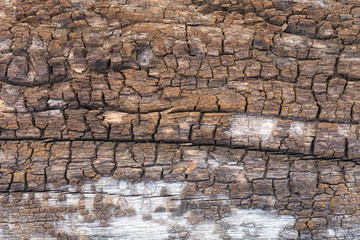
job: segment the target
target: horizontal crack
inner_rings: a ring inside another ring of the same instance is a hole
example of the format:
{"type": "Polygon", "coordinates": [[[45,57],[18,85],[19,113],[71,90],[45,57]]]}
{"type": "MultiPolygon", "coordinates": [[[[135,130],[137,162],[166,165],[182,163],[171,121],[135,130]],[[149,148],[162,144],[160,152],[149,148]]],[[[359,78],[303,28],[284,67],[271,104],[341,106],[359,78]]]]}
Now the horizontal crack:
{"type": "Polygon", "coordinates": [[[122,143],[135,143],[133,144],[142,143],[167,144],[173,144],[181,146],[218,147],[226,147],[230,149],[242,149],[250,151],[255,151],[267,153],[272,154],[276,154],[296,156],[301,157],[299,160],[323,160],[344,161],[342,160],[351,161],[356,161],[360,160],[360,158],[356,158],[328,157],[320,156],[309,154],[305,154],[300,152],[285,150],[279,150],[268,148],[259,148],[248,146],[230,145],[226,144],[210,143],[209,144],[203,143],[199,143],[188,141],[182,141],[152,140],[132,140],[110,139],[103,139],[99,138],[89,139],[62,139],[40,138],[0,138],[0,142],[17,141],[35,141],[48,143],[61,142],[99,142],[122,143]]]}

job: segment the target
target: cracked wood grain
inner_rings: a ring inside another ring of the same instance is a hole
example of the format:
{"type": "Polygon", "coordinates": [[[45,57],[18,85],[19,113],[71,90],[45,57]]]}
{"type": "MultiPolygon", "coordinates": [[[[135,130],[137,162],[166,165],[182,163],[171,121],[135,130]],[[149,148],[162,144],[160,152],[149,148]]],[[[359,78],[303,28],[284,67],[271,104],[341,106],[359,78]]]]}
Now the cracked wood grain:
{"type": "Polygon", "coordinates": [[[360,111],[360,47],[360,3],[356,0],[293,0],[164,0],[83,0],[5,0],[0,3],[0,177],[0,237],[6,239],[254,239],[359,239],[358,175],[360,111]]]}

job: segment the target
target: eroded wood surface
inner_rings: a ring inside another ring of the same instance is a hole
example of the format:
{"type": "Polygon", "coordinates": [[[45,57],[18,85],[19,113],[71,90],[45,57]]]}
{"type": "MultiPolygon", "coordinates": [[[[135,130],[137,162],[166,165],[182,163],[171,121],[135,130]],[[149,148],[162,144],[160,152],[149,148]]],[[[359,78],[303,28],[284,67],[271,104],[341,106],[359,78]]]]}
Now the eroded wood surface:
{"type": "Polygon", "coordinates": [[[359,223],[360,132],[360,3],[356,0],[341,1],[325,0],[245,0],[124,0],[110,1],[47,0],[5,0],[0,3],[0,221],[0,236],[5,239],[318,239],[360,239],[359,223]]]}

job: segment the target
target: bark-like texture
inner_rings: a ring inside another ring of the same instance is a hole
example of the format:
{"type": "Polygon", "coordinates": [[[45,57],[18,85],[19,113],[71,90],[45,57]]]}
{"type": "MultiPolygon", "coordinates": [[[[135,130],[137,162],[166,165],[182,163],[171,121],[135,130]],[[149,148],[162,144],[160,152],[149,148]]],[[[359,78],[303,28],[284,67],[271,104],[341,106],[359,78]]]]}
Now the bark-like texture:
{"type": "Polygon", "coordinates": [[[94,1],[90,0],[5,0],[0,3],[0,192],[0,236],[5,239],[139,239],[213,239],[322,239],[360,239],[359,165],[357,161],[360,157],[360,2],[356,0],[293,0],[113,0],[94,1]]]}

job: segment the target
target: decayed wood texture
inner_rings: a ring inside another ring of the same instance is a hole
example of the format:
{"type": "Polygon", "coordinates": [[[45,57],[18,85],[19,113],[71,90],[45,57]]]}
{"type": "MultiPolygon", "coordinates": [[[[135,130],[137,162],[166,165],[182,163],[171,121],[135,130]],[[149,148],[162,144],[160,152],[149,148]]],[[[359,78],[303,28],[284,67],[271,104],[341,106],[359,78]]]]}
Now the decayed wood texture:
{"type": "Polygon", "coordinates": [[[0,3],[0,235],[4,239],[285,239],[360,239],[359,187],[360,129],[360,2],[356,0],[272,0],[101,0],[5,0],[0,3]]]}

